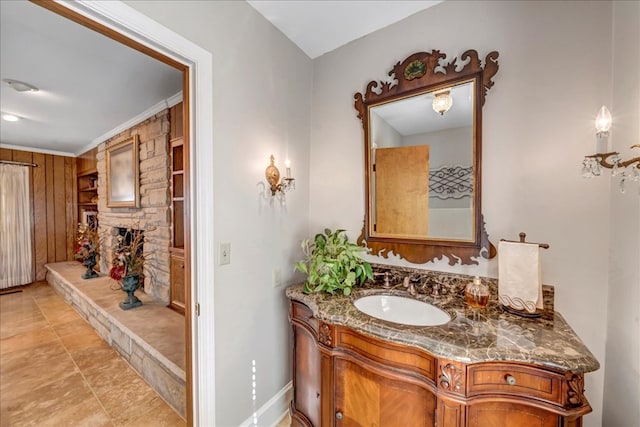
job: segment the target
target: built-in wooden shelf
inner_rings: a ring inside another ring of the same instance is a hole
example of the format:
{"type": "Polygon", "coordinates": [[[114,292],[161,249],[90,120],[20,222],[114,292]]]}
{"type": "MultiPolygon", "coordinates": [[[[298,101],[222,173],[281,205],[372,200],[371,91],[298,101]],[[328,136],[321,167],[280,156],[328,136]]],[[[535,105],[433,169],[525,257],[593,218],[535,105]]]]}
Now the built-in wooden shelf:
{"type": "Polygon", "coordinates": [[[98,195],[98,182],[97,161],[96,157],[97,151],[97,147],[76,158],[76,190],[77,222],[85,222],[91,220],[97,227],[97,217],[95,214],[90,216],[84,215],[87,212],[97,213],[97,203],[94,202],[98,195]]]}
{"type": "Polygon", "coordinates": [[[183,104],[180,103],[170,108],[170,123],[169,150],[171,170],[171,209],[172,221],[170,257],[170,275],[171,279],[170,294],[170,307],[183,315],[185,311],[186,292],[184,247],[185,243],[184,232],[185,211],[184,206],[185,184],[185,167],[183,104]]]}

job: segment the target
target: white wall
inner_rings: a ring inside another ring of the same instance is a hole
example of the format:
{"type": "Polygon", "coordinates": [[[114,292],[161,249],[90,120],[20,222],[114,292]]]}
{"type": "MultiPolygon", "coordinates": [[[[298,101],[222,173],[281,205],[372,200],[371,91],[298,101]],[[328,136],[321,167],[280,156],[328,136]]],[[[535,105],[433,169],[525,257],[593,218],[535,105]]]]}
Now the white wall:
{"type": "Polygon", "coordinates": [[[292,282],[292,265],[300,257],[299,242],[308,235],[307,221],[309,197],[307,174],[309,159],[311,60],[245,2],[131,1],[129,5],[213,53],[214,149],[216,160],[213,165],[215,181],[210,193],[214,199],[214,228],[217,242],[231,242],[231,264],[215,268],[215,337],[216,421],[219,426],[237,426],[288,383],[291,376],[290,347],[286,300],[283,287],[275,289],[272,284],[272,270],[279,267],[284,284],[292,282]],[[287,195],[286,205],[266,201],[261,196],[265,168],[272,152],[282,173],[287,153],[291,161],[297,189],[287,195]],[[257,400],[252,402],[252,360],[256,362],[257,400]]]}
{"type": "MultiPolygon", "coordinates": [[[[601,363],[605,363],[606,308],[609,243],[609,181],[606,176],[596,180],[583,180],[580,175],[581,158],[594,149],[593,119],[600,105],[611,101],[611,66],[610,62],[612,2],[481,2],[447,1],[322,56],[314,61],[312,128],[311,133],[310,221],[311,231],[326,227],[347,229],[352,238],[357,237],[364,223],[364,200],[362,127],[353,107],[353,94],[363,91],[371,79],[383,79],[394,64],[416,51],[438,49],[450,55],[460,55],[465,49],[476,48],[482,57],[492,50],[498,50],[500,68],[489,91],[483,113],[483,211],[491,241],[496,242],[501,238],[516,238],[519,231],[525,231],[530,241],[550,243],[551,248],[543,253],[543,281],[556,286],[556,306],[601,363]]],[[[586,375],[587,396],[594,412],[585,418],[585,426],[598,426],[601,422],[604,369],[586,375]]],[[[422,265],[431,269],[492,276],[497,276],[497,260],[481,261],[478,267],[448,267],[446,261],[422,265]]],[[[401,259],[374,261],[401,265],[411,265],[401,259]]]]}
{"type": "Polygon", "coordinates": [[[421,145],[429,145],[429,160],[431,169],[436,169],[444,166],[459,165],[468,167],[473,165],[473,129],[470,125],[465,127],[451,128],[438,131],[411,135],[403,137],[402,144],[406,146],[421,145]]]}
{"type": "Polygon", "coordinates": [[[387,121],[383,119],[374,111],[371,112],[371,134],[372,141],[376,148],[397,147],[402,145],[402,135],[393,128],[387,121]]]}
{"type": "MultiPolygon", "coordinates": [[[[619,179],[612,179],[610,228],[611,250],[609,260],[608,328],[607,333],[603,425],[614,427],[636,426],[640,421],[640,183],[629,183],[625,195],[618,191],[619,179]]],[[[640,44],[640,2],[614,2],[613,95],[612,110],[613,122],[611,133],[612,149],[621,152],[624,159],[640,155],[640,149],[630,150],[629,146],[640,142],[640,58],[638,51],[640,44]]]]}

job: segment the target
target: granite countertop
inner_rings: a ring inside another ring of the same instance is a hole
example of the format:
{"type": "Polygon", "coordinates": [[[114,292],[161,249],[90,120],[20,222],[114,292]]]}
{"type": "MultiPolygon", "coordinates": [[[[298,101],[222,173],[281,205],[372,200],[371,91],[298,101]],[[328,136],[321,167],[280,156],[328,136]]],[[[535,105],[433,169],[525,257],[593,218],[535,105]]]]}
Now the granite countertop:
{"type": "Polygon", "coordinates": [[[554,311],[544,318],[528,319],[503,311],[497,299],[497,287],[494,282],[488,308],[475,310],[468,308],[464,302],[463,289],[457,288],[443,296],[433,297],[423,294],[412,297],[400,286],[394,286],[391,290],[373,286],[355,288],[350,296],[321,294],[304,295],[301,285],[294,285],[286,289],[286,295],[292,300],[301,302],[310,308],[317,319],[330,324],[345,326],[367,335],[393,342],[422,348],[437,357],[468,363],[495,361],[525,362],[544,367],[579,373],[591,372],[599,369],[599,363],[560,314],[554,311]],[[402,325],[374,318],[357,310],[352,302],[360,297],[374,294],[400,295],[418,299],[437,306],[454,317],[446,325],[426,327],[402,325]]]}

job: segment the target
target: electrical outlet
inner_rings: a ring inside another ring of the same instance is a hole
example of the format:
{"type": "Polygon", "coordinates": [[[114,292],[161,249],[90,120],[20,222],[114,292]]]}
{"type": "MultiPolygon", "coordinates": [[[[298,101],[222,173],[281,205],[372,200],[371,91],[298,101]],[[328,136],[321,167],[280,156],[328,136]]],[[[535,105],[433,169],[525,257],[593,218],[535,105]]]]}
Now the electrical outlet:
{"type": "Polygon", "coordinates": [[[219,244],[218,257],[218,263],[219,265],[223,265],[230,264],[230,256],[231,244],[228,242],[223,242],[219,244]]]}
{"type": "Polygon", "coordinates": [[[272,277],[273,287],[276,288],[280,287],[282,284],[281,274],[281,270],[278,268],[274,268],[272,272],[272,277]]]}

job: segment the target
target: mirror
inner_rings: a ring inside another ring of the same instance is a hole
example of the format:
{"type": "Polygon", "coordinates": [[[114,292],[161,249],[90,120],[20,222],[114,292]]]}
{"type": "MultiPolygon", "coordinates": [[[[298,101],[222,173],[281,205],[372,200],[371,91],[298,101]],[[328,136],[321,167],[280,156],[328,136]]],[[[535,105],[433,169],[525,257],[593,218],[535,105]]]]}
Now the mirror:
{"type": "Polygon", "coordinates": [[[363,231],[358,241],[373,250],[374,254],[386,257],[392,252],[412,262],[423,263],[446,255],[452,265],[459,261],[463,264],[478,263],[471,258],[479,256],[495,257],[495,247],[488,241],[480,209],[480,186],[482,107],[487,90],[493,85],[491,79],[498,69],[496,51],[487,55],[483,67],[475,50],[470,50],[461,55],[461,65],[456,64],[457,58],[447,62],[446,55],[436,51],[415,53],[397,65],[389,72],[390,82],[369,82],[365,94],[355,94],[355,106],[364,128],[365,140],[366,213],[363,231]]]}
{"type": "Polygon", "coordinates": [[[472,241],[474,225],[473,173],[474,133],[474,80],[452,86],[446,95],[450,96],[452,106],[443,114],[436,112],[432,106],[437,93],[429,92],[375,106],[369,109],[370,189],[371,235],[375,236],[472,241]]]}

